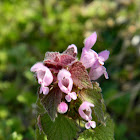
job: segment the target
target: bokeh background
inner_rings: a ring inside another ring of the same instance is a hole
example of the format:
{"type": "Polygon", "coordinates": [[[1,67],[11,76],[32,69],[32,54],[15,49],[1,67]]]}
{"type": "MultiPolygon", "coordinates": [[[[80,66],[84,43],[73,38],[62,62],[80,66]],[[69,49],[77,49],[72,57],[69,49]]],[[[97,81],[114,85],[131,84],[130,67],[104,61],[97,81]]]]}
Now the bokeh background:
{"type": "Polygon", "coordinates": [[[115,123],[115,140],[140,140],[140,126],[140,0],[72,0],[70,1],[62,0],[2,0],[0,2],[0,140],[35,140],[35,104],[37,97],[38,84],[30,71],[30,67],[35,63],[43,60],[46,51],[57,51],[62,52],[71,44],[75,44],[78,48],[79,55],[77,56],[80,58],[84,38],[91,34],[92,32],[96,31],[98,35],[98,39],[93,49],[97,52],[107,49],[110,51],[110,58],[106,61],[105,66],[109,74],[110,79],[106,81],[103,75],[98,81],[100,84],[107,108],[115,123]]]}

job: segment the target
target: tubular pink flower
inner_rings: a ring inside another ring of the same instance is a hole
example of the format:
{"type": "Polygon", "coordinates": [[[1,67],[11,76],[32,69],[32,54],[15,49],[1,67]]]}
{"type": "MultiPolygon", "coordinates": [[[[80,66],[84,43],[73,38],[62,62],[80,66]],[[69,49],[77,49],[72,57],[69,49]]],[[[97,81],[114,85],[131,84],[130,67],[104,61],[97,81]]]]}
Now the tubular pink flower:
{"type": "Polygon", "coordinates": [[[85,124],[85,128],[88,129],[92,127],[93,128],[97,127],[96,126],[96,122],[94,121],[89,121],[85,124]]]}
{"type": "Polygon", "coordinates": [[[93,67],[90,69],[89,76],[91,80],[97,80],[100,76],[104,74],[105,78],[108,79],[108,77],[109,79],[108,74],[105,67],[103,66],[99,66],[95,68],[93,67]]]}
{"type": "Polygon", "coordinates": [[[77,98],[77,96],[75,92],[70,92],[72,93],[67,93],[69,94],[65,96],[65,98],[67,101],[68,102],[72,101],[71,100],[71,99],[76,100],[77,98]]]}
{"type": "Polygon", "coordinates": [[[85,45],[83,49],[82,48],[82,53],[80,61],[81,61],[86,68],[89,68],[96,62],[98,55],[95,51],[91,49],[92,47],[95,43],[97,39],[97,35],[95,31],[93,34],[86,38],[84,43],[85,45]]]}
{"type": "Polygon", "coordinates": [[[80,106],[78,110],[79,113],[82,118],[88,121],[92,120],[92,115],[91,117],[92,112],[91,107],[94,107],[94,104],[90,103],[86,101],[84,102],[80,105],[80,106]]]}
{"type": "Polygon", "coordinates": [[[95,67],[93,68],[97,67],[96,68],[101,65],[104,65],[104,62],[108,59],[109,55],[109,51],[105,50],[101,52],[98,54],[93,50],[91,49],[92,47],[95,43],[97,39],[97,35],[95,31],[94,33],[87,38],[86,38],[84,43],[85,45],[83,49],[82,48],[82,53],[80,61],[81,61],[86,68],[95,67]]]}
{"type": "Polygon", "coordinates": [[[36,72],[37,74],[38,82],[39,84],[43,84],[43,86],[48,86],[52,83],[53,79],[53,76],[51,72],[47,67],[43,65],[44,64],[40,62],[35,64],[31,67],[31,72],[36,72]]]}
{"type": "Polygon", "coordinates": [[[68,105],[64,102],[62,102],[58,105],[58,109],[57,107],[58,112],[62,114],[66,113],[68,109],[68,105]]]}
{"type": "Polygon", "coordinates": [[[68,93],[67,94],[71,92],[73,85],[73,80],[72,80],[70,72],[64,69],[60,70],[57,76],[58,81],[58,85],[62,92],[63,91],[64,93],[68,93]]]}
{"type": "Polygon", "coordinates": [[[74,44],[72,44],[68,46],[68,49],[73,48],[74,48],[74,53],[77,54],[78,53],[77,48],[74,44]]]}

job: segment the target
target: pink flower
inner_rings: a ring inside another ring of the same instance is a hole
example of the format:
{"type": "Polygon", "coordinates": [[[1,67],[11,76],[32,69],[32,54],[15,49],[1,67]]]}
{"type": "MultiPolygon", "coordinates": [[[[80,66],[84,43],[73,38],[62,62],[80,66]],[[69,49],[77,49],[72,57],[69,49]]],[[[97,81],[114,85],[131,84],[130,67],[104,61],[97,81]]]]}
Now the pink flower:
{"type": "Polygon", "coordinates": [[[92,112],[91,107],[94,107],[94,104],[90,103],[86,101],[84,102],[83,102],[80,106],[78,111],[81,117],[86,120],[88,121],[92,120],[92,115],[91,117],[92,112]]]}
{"type": "Polygon", "coordinates": [[[96,122],[94,121],[89,121],[85,124],[85,128],[88,129],[92,127],[93,128],[97,127],[96,126],[96,122]]]}
{"type": "Polygon", "coordinates": [[[69,101],[70,103],[71,99],[76,100],[77,98],[77,96],[75,92],[71,92],[73,85],[73,80],[72,80],[70,72],[64,69],[63,69],[61,70],[60,70],[57,76],[58,81],[58,85],[62,92],[66,93],[67,95],[66,94],[65,99],[66,99],[68,103],[69,101]]]}
{"type": "Polygon", "coordinates": [[[86,38],[84,43],[85,45],[83,49],[82,48],[82,53],[80,61],[81,61],[86,68],[89,68],[96,62],[98,55],[94,50],[91,50],[92,47],[95,43],[97,39],[97,35],[95,31],[94,33],[87,38],[86,38]]]}
{"type": "Polygon", "coordinates": [[[76,100],[77,98],[77,96],[75,92],[70,92],[72,93],[67,93],[69,94],[65,96],[65,98],[67,101],[68,102],[72,101],[71,100],[71,99],[76,100]]]}
{"type": "Polygon", "coordinates": [[[104,74],[106,79],[108,79],[108,75],[106,71],[106,68],[101,65],[104,65],[104,62],[108,59],[109,55],[109,51],[105,50],[101,52],[98,54],[93,50],[91,49],[92,47],[95,43],[97,39],[97,35],[95,31],[92,35],[91,35],[86,39],[84,45],[85,43],[85,46],[82,51],[81,59],[80,60],[86,68],[90,68],[91,66],[91,69],[89,73],[89,75],[91,79],[91,80],[95,80],[99,78],[100,76],[104,74]]]}
{"type": "Polygon", "coordinates": [[[60,70],[57,76],[58,81],[58,85],[62,92],[63,91],[64,93],[68,93],[67,94],[71,92],[73,85],[73,80],[72,80],[70,72],[64,69],[60,70]]]}
{"type": "Polygon", "coordinates": [[[106,61],[108,59],[109,55],[109,51],[106,50],[101,52],[98,54],[93,50],[91,49],[92,47],[95,43],[97,39],[97,35],[95,31],[94,33],[87,38],[86,38],[84,43],[85,45],[82,51],[81,59],[80,60],[86,68],[88,68],[92,67],[95,63],[99,65],[104,65],[104,61],[106,61]]]}
{"type": "Polygon", "coordinates": [[[89,121],[85,124],[85,128],[88,129],[92,127],[93,128],[97,127],[96,126],[96,122],[95,121],[91,121],[92,119],[92,115],[91,117],[92,113],[91,107],[95,107],[93,106],[95,105],[86,101],[84,102],[80,105],[80,106],[78,111],[81,117],[87,121],[89,121]]]}
{"type": "Polygon", "coordinates": [[[58,112],[62,114],[66,113],[68,109],[68,105],[64,102],[62,102],[58,105],[58,109],[57,107],[58,112]]]}
{"type": "Polygon", "coordinates": [[[36,72],[37,73],[38,83],[43,85],[43,88],[45,86],[49,86],[53,81],[53,76],[51,72],[47,67],[42,64],[44,63],[39,62],[35,64],[31,67],[31,72],[36,72]]]}

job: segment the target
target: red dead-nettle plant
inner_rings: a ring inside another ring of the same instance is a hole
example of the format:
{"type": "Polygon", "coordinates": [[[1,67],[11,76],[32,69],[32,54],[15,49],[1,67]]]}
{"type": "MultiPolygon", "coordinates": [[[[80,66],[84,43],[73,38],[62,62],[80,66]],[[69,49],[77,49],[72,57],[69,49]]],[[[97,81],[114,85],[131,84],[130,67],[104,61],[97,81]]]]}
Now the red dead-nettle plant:
{"type": "Polygon", "coordinates": [[[96,81],[98,78],[104,74],[105,78],[108,79],[108,75],[105,67],[103,66],[105,61],[109,58],[109,51],[105,50],[98,54],[93,50],[91,48],[95,43],[97,39],[96,31],[92,35],[85,39],[84,45],[81,57],[79,61],[77,57],[77,47],[73,44],[68,46],[68,47],[63,53],[55,52],[46,52],[45,57],[43,62],[39,62],[31,67],[31,71],[34,72],[40,86],[38,91],[37,110],[36,139],[41,140],[46,136],[48,140],[60,140],[85,139],[96,139],[113,140],[113,125],[112,121],[109,116],[106,112],[106,110],[99,85],[96,81]]]}

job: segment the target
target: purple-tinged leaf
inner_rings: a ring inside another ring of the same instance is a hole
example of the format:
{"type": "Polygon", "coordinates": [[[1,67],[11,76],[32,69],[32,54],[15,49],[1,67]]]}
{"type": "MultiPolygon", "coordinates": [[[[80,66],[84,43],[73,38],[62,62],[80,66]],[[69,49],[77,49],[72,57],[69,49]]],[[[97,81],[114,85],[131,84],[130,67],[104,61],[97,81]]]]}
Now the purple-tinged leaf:
{"type": "Polygon", "coordinates": [[[45,56],[45,60],[56,61],[56,62],[60,60],[59,59],[60,53],[58,52],[46,52],[45,56]]]}
{"type": "Polygon", "coordinates": [[[45,66],[49,67],[47,68],[52,68],[58,70],[62,69],[62,67],[64,67],[70,64],[75,61],[75,58],[73,56],[66,54],[61,54],[57,52],[47,52],[45,56],[44,62],[43,62],[45,66]]]}
{"type": "Polygon", "coordinates": [[[49,68],[57,69],[58,70],[62,68],[62,67],[59,62],[60,62],[60,53],[58,52],[46,52],[44,62],[43,60],[44,65],[48,67],[49,68]]]}
{"type": "Polygon", "coordinates": [[[71,56],[66,54],[62,54],[60,57],[60,64],[64,66],[71,64],[74,60],[75,62],[75,58],[71,56]]]}
{"type": "Polygon", "coordinates": [[[52,88],[54,89],[50,90],[49,94],[45,96],[40,96],[40,98],[41,102],[46,110],[52,121],[54,121],[57,116],[57,110],[58,104],[60,104],[62,96],[62,94],[61,90],[57,87],[58,88],[52,88]]]}
{"type": "Polygon", "coordinates": [[[85,88],[85,89],[89,88],[93,88],[92,84],[89,77],[88,73],[86,69],[82,64],[80,61],[75,62],[71,67],[70,70],[71,76],[73,80],[74,85],[79,87],[80,89],[85,88]]]}
{"type": "Polygon", "coordinates": [[[71,57],[76,57],[77,53],[75,51],[74,47],[70,47],[72,48],[68,48],[62,53],[65,54],[73,56],[71,57]]]}

